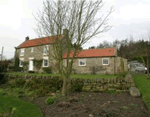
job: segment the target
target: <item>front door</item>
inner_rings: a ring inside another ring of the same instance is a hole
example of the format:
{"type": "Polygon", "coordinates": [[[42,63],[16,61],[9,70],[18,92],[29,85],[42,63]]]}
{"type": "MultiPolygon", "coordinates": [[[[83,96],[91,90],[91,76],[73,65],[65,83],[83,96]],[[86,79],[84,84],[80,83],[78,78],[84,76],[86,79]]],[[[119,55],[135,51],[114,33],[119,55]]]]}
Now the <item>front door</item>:
{"type": "Polygon", "coordinates": [[[33,71],[33,60],[30,60],[29,63],[29,71],[33,71]]]}

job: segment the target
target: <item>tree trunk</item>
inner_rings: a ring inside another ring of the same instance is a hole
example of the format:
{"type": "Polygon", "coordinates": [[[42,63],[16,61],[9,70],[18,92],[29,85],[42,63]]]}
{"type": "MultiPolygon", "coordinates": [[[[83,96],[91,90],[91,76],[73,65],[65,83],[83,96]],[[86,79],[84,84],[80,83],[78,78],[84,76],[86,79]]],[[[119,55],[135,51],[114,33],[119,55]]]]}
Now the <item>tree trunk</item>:
{"type": "Polygon", "coordinates": [[[63,76],[63,81],[62,92],[62,96],[66,96],[67,90],[67,77],[65,76],[63,76]]]}

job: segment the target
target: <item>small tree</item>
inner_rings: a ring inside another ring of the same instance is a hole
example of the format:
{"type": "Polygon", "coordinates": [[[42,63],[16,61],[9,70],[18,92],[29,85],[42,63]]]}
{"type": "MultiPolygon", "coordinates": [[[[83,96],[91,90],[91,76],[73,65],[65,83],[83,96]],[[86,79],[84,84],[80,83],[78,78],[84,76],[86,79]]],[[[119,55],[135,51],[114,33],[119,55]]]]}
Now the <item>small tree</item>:
{"type": "MultiPolygon", "coordinates": [[[[53,44],[52,48],[49,48],[49,53],[48,53],[50,64],[59,63],[59,71],[63,79],[62,95],[66,95],[67,91],[67,83],[72,71],[72,66],[76,56],[80,53],[80,50],[83,45],[91,39],[96,36],[111,29],[111,26],[108,25],[108,18],[113,11],[113,7],[107,9],[109,10],[105,13],[105,15],[101,14],[101,11],[104,5],[102,0],[56,0],[47,0],[44,2],[44,6],[42,12],[40,10],[38,13],[35,17],[35,18],[37,22],[37,29],[35,29],[36,32],[39,37],[43,37],[47,36],[48,38],[51,34],[52,35],[56,37],[52,39],[53,44]],[[64,61],[64,57],[66,61],[66,66],[64,65],[64,61]],[[72,47],[73,43],[76,46],[72,47]],[[62,36],[62,32],[63,30],[63,35],[62,36]],[[70,62],[68,61],[71,60],[70,62]]],[[[43,43],[44,39],[42,40],[41,38],[41,44],[43,43]]]]}
{"type": "Polygon", "coordinates": [[[35,68],[36,66],[37,72],[38,74],[39,72],[39,71],[42,65],[42,60],[40,60],[34,59],[33,61],[35,68]]]}

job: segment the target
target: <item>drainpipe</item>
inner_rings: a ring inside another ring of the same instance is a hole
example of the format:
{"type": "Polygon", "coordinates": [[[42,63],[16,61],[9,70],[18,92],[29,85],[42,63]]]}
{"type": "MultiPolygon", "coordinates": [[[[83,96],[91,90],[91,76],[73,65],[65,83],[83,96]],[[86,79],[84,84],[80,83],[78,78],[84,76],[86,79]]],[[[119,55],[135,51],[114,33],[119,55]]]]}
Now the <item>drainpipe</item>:
{"type": "Polygon", "coordinates": [[[114,76],[115,74],[115,70],[116,72],[115,65],[115,55],[114,58],[114,76]]]}

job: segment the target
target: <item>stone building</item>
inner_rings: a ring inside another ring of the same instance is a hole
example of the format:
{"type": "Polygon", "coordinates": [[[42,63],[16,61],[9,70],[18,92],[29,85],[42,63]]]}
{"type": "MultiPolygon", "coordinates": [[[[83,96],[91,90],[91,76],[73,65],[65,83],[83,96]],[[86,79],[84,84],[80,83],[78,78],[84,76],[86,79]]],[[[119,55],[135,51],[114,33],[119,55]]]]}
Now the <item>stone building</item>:
{"type": "MultiPolygon", "coordinates": [[[[122,71],[127,71],[127,59],[122,58],[117,56],[117,49],[115,48],[105,48],[101,49],[93,49],[83,50],[76,56],[76,60],[73,64],[73,71],[74,73],[89,74],[93,73],[93,72],[97,74],[116,74],[122,71]]],[[[23,67],[23,65],[24,61],[28,61],[28,71],[36,71],[36,69],[34,65],[33,60],[36,59],[42,60],[41,72],[42,72],[42,68],[49,67],[51,64],[49,60],[48,51],[48,50],[53,51],[53,42],[52,40],[57,36],[51,36],[49,37],[44,37],[30,40],[29,37],[26,37],[24,42],[17,47],[15,47],[16,51],[15,52],[15,57],[18,57],[19,59],[19,67],[23,67]]],[[[64,38],[66,33],[66,29],[64,29],[62,35],[60,35],[60,38],[64,38]]],[[[65,63],[66,56],[65,52],[63,56],[64,61],[64,65],[65,63]]],[[[72,57],[72,53],[70,53],[70,58],[72,57]]]]}
{"type": "MultiPolygon", "coordinates": [[[[98,74],[115,74],[119,73],[123,71],[128,71],[127,63],[127,59],[122,58],[117,56],[117,48],[105,48],[101,49],[92,49],[82,50],[76,57],[76,59],[74,63],[73,64],[73,72],[77,73],[86,74],[93,74],[91,73],[98,74]]],[[[66,59],[66,54],[64,54],[63,59],[66,59]]],[[[70,59],[72,58],[73,52],[70,55],[70,59]]]]}

